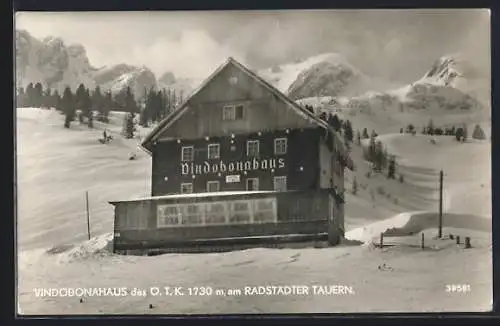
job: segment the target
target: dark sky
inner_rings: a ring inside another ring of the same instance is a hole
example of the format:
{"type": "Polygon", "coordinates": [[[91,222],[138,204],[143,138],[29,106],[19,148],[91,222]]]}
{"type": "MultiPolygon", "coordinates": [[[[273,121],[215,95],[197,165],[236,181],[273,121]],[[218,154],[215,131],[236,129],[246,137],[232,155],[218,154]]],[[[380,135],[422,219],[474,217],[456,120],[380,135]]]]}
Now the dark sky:
{"type": "Polygon", "coordinates": [[[423,75],[438,57],[452,53],[460,53],[472,61],[481,73],[490,74],[490,15],[488,10],[339,10],[333,11],[217,12],[57,13],[21,13],[16,18],[17,28],[26,29],[36,37],[59,36],[69,43],[76,42],[86,46],[90,61],[96,66],[116,64],[122,62],[150,67],[158,75],[170,70],[178,76],[203,78],[230,55],[257,69],[271,65],[326,52],[342,53],[352,64],[367,74],[388,79],[397,82],[409,82],[423,75]]]}

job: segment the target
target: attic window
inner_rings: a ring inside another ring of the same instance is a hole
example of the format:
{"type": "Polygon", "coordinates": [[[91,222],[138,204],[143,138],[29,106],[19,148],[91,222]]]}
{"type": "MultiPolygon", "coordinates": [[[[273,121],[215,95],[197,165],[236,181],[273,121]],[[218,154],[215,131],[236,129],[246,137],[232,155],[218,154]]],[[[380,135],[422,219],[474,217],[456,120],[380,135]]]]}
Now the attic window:
{"type": "Polygon", "coordinates": [[[226,121],[242,120],[244,116],[244,105],[242,104],[238,104],[236,105],[227,105],[223,107],[223,120],[226,121]]]}

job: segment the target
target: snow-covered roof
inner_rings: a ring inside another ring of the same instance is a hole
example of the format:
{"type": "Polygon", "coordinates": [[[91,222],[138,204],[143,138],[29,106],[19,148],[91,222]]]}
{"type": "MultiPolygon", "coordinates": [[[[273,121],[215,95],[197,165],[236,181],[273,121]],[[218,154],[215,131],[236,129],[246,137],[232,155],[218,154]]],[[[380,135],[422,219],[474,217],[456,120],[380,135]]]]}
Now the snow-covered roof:
{"type": "MultiPolygon", "coordinates": [[[[267,89],[279,98],[303,118],[308,120],[317,125],[324,128],[341,139],[340,137],[331,126],[313,113],[299,105],[262,78],[257,75],[252,71],[241,64],[234,59],[230,57],[220,66],[194,91],[191,94],[180,106],[157,125],[145,138],[141,145],[150,155],[153,142],[157,140],[165,130],[169,128],[171,124],[181,117],[188,109],[188,105],[189,101],[208,85],[211,80],[221,72],[224,68],[230,64],[235,66],[267,89]]],[[[339,141],[339,145],[342,146],[343,142],[339,141]]]]}
{"type": "Polygon", "coordinates": [[[111,201],[108,203],[113,204],[128,202],[133,202],[153,200],[174,199],[182,199],[195,198],[218,197],[222,197],[236,195],[241,195],[264,194],[275,193],[278,191],[224,191],[220,192],[206,192],[200,193],[178,194],[156,196],[139,198],[128,200],[115,201],[111,201]]]}

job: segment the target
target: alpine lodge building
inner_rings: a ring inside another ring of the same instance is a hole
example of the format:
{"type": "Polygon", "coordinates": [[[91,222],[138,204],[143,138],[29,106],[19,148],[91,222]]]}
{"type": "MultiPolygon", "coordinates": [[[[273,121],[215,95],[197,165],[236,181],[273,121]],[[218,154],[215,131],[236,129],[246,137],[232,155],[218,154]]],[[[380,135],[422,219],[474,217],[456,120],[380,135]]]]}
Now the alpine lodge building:
{"type": "Polygon", "coordinates": [[[231,249],[273,245],[284,242],[327,240],[330,245],[337,245],[344,234],[344,169],[350,160],[341,139],[327,123],[308,110],[300,106],[233,58],[229,59],[213,73],[173,112],[160,122],[142,142],[140,146],[152,156],[151,197],[132,200],[110,202],[115,208],[114,237],[114,251],[118,253],[140,253],[231,249]]]}

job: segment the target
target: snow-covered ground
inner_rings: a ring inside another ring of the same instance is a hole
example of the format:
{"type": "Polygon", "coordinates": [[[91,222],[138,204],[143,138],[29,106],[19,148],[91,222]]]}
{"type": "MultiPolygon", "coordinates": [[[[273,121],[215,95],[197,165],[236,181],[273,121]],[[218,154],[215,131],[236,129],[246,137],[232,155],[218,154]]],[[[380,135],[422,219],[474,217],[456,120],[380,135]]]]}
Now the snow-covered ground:
{"type": "Polygon", "coordinates": [[[62,116],[54,111],[34,109],[17,109],[18,241],[18,298],[23,314],[96,314],[251,313],[481,311],[492,309],[491,212],[491,176],[489,141],[459,144],[446,137],[439,137],[436,146],[425,136],[393,135],[380,136],[390,153],[398,156],[398,172],[405,175],[405,183],[379,176],[363,177],[367,167],[361,159],[361,147],[352,146],[358,170],[347,174],[346,190],[350,188],[354,175],[360,186],[357,195],[348,194],[346,208],[347,239],[363,241],[365,245],[356,245],[352,242],[333,248],[256,249],[214,254],[173,254],[149,257],[118,256],[110,253],[113,211],[107,200],[148,196],[150,187],[151,160],[145,153],[137,150],[138,139],[124,140],[118,134],[122,125],[121,114],[113,113],[108,128],[116,137],[110,144],[102,145],[96,140],[101,136],[103,124],[93,131],[74,122],[70,130],[64,129],[62,116]],[[439,168],[445,168],[445,197],[444,233],[471,237],[472,249],[465,249],[451,240],[436,239],[437,173],[439,168]],[[273,286],[306,286],[310,294],[284,295],[251,295],[244,292],[245,286],[273,286]],[[126,296],[61,296],[61,289],[94,288],[127,287],[126,296]],[[149,291],[152,287],[184,286],[185,296],[133,295],[133,288],[149,291]],[[313,293],[312,285],[346,285],[349,294],[328,294],[313,293]],[[86,240],[85,191],[89,191],[92,240],[86,240]],[[373,247],[380,233],[389,229],[386,242],[400,245],[381,249],[373,247]],[[211,287],[215,292],[211,296],[189,295],[187,287],[211,287]],[[60,296],[43,297],[35,295],[41,289],[58,289],[60,296]],[[447,285],[467,285],[470,292],[447,292],[447,285]],[[426,238],[426,250],[419,249],[421,232],[426,238]],[[243,289],[242,295],[228,295],[228,289],[243,289]],[[130,151],[138,152],[137,160],[128,161],[130,151]],[[224,289],[226,296],[215,289],[224,289]]]}

